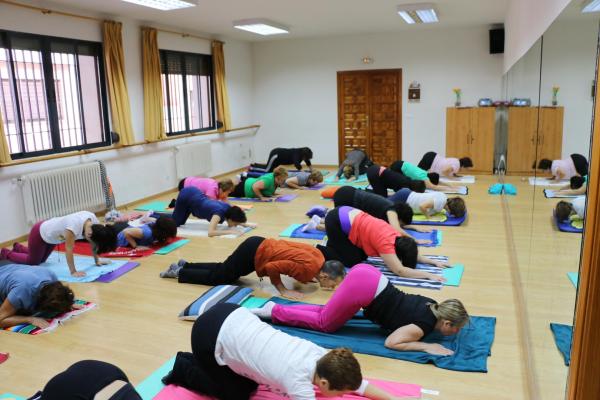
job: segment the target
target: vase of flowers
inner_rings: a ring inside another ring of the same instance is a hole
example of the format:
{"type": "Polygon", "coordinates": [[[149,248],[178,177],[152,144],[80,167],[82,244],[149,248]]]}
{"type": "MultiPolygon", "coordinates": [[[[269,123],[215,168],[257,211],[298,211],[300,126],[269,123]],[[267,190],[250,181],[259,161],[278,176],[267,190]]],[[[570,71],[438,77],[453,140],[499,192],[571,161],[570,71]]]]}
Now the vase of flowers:
{"type": "Polygon", "coordinates": [[[559,91],[560,87],[558,86],[553,86],[552,89],[552,106],[557,106],[558,104],[557,95],[559,91]]]}
{"type": "Polygon", "coordinates": [[[455,107],[460,107],[461,105],[461,93],[462,93],[460,88],[454,88],[452,89],[455,95],[455,107]]]}

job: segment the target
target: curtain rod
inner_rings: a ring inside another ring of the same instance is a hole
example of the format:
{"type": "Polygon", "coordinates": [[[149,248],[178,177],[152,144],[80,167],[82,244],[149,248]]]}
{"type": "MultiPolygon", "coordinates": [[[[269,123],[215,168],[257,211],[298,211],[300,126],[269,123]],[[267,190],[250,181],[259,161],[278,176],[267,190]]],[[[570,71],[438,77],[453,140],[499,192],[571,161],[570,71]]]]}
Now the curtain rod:
{"type": "MultiPolygon", "coordinates": [[[[94,21],[101,22],[105,21],[105,19],[60,11],[35,6],[26,4],[19,3],[15,1],[9,0],[0,0],[0,3],[10,5],[40,12],[45,15],[57,15],[64,16],[81,19],[94,21]]],[[[219,41],[213,39],[195,35],[183,32],[179,32],[163,29],[153,28],[160,32],[178,35],[184,38],[188,37],[193,38],[210,41],[219,41]]],[[[220,41],[218,42],[225,43],[220,41]]]]}

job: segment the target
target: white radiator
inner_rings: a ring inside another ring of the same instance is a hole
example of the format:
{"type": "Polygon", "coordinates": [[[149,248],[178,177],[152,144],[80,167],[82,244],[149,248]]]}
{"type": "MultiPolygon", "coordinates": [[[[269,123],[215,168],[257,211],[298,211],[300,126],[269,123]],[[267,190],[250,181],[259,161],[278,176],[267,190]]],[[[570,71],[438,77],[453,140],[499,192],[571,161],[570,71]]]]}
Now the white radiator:
{"type": "Polygon", "coordinates": [[[177,179],[182,179],[189,176],[206,175],[212,170],[211,149],[211,145],[210,141],[202,141],[204,142],[199,142],[175,147],[176,170],[177,174],[177,179]]]}
{"type": "Polygon", "coordinates": [[[43,172],[28,174],[21,177],[22,187],[27,223],[31,225],[39,221],[84,210],[95,212],[106,209],[106,200],[103,188],[103,181],[101,171],[101,166],[99,162],[94,162],[70,167],[57,169],[43,172]]]}

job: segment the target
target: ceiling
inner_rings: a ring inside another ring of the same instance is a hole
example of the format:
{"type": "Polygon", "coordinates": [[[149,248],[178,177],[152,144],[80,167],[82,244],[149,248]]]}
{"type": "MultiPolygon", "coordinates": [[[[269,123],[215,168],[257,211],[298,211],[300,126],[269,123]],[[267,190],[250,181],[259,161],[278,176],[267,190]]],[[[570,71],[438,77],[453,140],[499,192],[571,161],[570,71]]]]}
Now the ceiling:
{"type": "Polygon", "coordinates": [[[93,13],[115,18],[121,16],[166,27],[173,27],[183,31],[202,33],[245,41],[276,40],[341,35],[397,32],[411,30],[474,26],[487,26],[504,21],[508,0],[433,0],[441,22],[436,24],[408,25],[395,13],[398,4],[429,2],[421,0],[198,0],[198,6],[181,10],[161,11],[117,0],[63,0],[41,1],[30,0],[29,3],[49,8],[93,13]],[[291,34],[265,38],[235,29],[232,26],[232,21],[249,18],[267,18],[291,28],[291,34]]]}

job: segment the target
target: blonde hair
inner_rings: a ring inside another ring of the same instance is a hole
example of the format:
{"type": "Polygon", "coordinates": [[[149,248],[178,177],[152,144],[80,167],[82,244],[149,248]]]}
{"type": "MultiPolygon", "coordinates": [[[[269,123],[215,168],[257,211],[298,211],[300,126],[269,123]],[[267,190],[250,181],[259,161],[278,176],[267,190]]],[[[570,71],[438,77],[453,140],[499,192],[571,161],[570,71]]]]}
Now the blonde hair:
{"type": "Polygon", "coordinates": [[[313,181],[317,183],[319,183],[323,181],[323,176],[321,172],[319,171],[314,171],[309,175],[308,179],[313,181]]]}
{"type": "Polygon", "coordinates": [[[285,177],[285,179],[288,175],[287,169],[284,167],[278,167],[273,170],[273,174],[274,178],[285,177]]]}
{"type": "Polygon", "coordinates": [[[220,190],[224,192],[233,190],[234,186],[233,181],[230,179],[226,179],[218,182],[218,186],[220,190]]]}
{"type": "Polygon", "coordinates": [[[346,179],[349,179],[354,173],[354,167],[351,165],[345,165],[343,168],[343,174],[346,179]]]}
{"type": "Polygon", "coordinates": [[[448,299],[439,304],[431,303],[429,305],[432,312],[439,321],[440,319],[449,321],[455,326],[459,327],[463,327],[469,320],[469,315],[461,301],[457,299],[448,299]]]}

